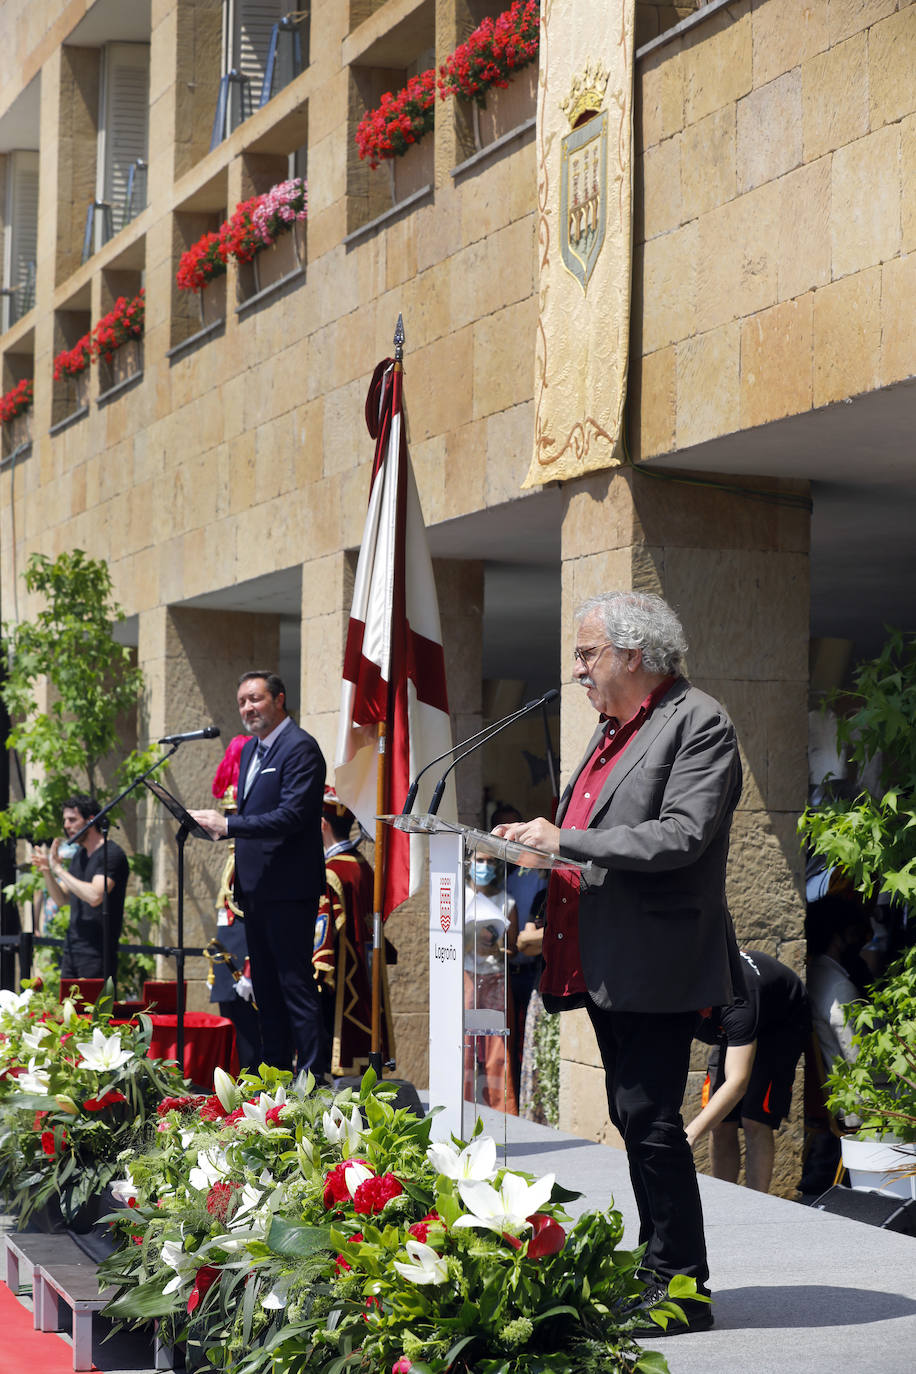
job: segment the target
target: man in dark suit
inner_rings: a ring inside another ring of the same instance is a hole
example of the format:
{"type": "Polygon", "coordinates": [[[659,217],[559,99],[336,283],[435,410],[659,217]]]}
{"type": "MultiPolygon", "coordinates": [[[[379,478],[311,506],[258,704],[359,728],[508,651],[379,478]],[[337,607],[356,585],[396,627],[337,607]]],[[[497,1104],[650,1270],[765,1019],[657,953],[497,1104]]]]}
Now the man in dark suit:
{"type": "Polygon", "coordinates": [[[290,1069],[295,1048],[297,1070],[310,1069],[320,1078],[329,1071],[329,1049],[312,962],[315,922],[325,877],[321,824],[326,765],[316,740],[292,721],[286,710],[284,684],[275,674],[259,670],[245,673],[239,681],[237,697],[241,720],[253,738],[243,747],[239,768],[238,813],[228,816],[214,810],[190,813],[215,837],[235,840],[235,893],[244,913],[255,999],[259,1010],[265,1061],[277,1067],[290,1069]]]}
{"type": "MultiPolygon", "coordinates": [[[[724,891],[731,820],[742,786],[735,730],[722,707],[679,675],[686,644],[678,618],[662,599],[651,594],[612,592],[589,600],[580,608],[574,674],[601,720],[560,802],[555,825],[544,818],[497,827],[498,834],[598,867],[599,881],[580,886],[578,872],[551,873],[544,944],[546,967],[541,986],[548,1011],[585,1005],[595,1030],[605,1070],[610,1117],[624,1139],[639,1216],[647,1288],[640,1304],[646,1310],[660,1301],[673,1274],[691,1275],[705,1295],[708,1269],[696,1172],[680,1114],[698,1010],[730,1003],[743,985],[738,952],[724,891]]],[[[672,1321],[668,1333],[712,1325],[710,1305],[686,1300],[687,1328],[672,1321]]]]}

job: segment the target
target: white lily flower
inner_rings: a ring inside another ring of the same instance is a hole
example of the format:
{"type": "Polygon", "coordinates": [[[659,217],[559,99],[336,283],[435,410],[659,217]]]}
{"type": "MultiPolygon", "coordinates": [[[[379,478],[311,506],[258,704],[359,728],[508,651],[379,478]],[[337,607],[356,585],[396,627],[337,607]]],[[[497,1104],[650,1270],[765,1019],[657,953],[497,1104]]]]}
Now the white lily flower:
{"type": "Polygon", "coordinates": [[[424,1243],[410,1238],[406,1243],[406,1250],[413,1263],[394,1262],[394,1267],[402,1277],[417,1285],[438,1285],[446,1281],[448,1272],[446,1260],[431,1247],[424,1243]]]}
{"type": "Polygon", "coordinates": [[[276,1107],[285,1105],[287,1100],[285,1087],[281,1084],[277,1089],[275,1097],[271,1097],[267,1092],[259,1093],[257,1103],[246,1102],[242,1104],[243,1117],[257,1126],[267,1129],[266,1115],[268,1111],[276,1107]]]}
{"type": "Polygon", "coordinates": [[[75,1005],[71,998],[67,998],[61,1005],[61,1015],[63,1023],[68,1028],[76,1021],[80,1019],[75,1005]]]}
{"type": "Polygon", "coordinates": [[[22,1042],[30,1049],[37,1052],[42,1048],[42,1041],[50,1032],[48,1026],[39,1022],[29,1031],[22,1033],[22,1042]]]}
{"type": "Polygon", "coordinates": [[[199,1151],[197,1157],[197,1165],[192,1167],[189,1172],[189,1181],[192,1187],[198,1191],[208,1191],[215,1183],[223,1181],[229,1173],[229,1167],[225,1152],[217,1146],[206,1150],[199,1151]]]}
{"type": "Polygon", "coordinates": [[[76,1046],[83,1058],[79,1067],[87,1067],[97,1072],[110,1072],[121,1067],[134,1057],[134,1051],[124,1048],[119,1035],[106,1036],[101,1028],[97,1026],[93,1029],[91,1041],[76,1042],[76,1046]]]}
{"type": "Polygon", "coordinates": [[[553,1173],[546,1175],[533,1184],[529,1184],[519,1175],[506,1172],[498,1191],[486,1182],[472,1180],[458,1183],[458,1190],[463,1202],[471,1214],[461,1216],[453,1223],[454,1227],[483,1227],[497,1232],[515,1234],[527,1228],[529,1224],[527,1218],[536,1213],[547,1203],[556,1177],[553,1173]]]}
{"type": "Polygon", "coordinates": [[[223,1108],[227,1113],[231,1113],[239,1104],[241,1093],[232,1077],[224,1070],[217,1066],[214,1070],[214,1091],[223,1108]]]}
{"type": "Polygon", "coordinates": [[[27,1072],[20,1075],[18,1079],[18,1087],[22,1092],[38,1095],[47,1095],[50,1078],[49,1073],[40,1065],[36,1062],[35,1058],[30,1058],[27,1072]]]}
{"type": "Polygon", "coordinates": [[[292,1283],[292,1275],[278,1276],[275,1280],[272,1287],[262,1300],[262,1306],[268,1310],[281,1310],[286,1308],[289,1290],[292,1283]]]}
{"type": "Polygon", "coordinates": [[[358,1106],[354,1105],[348,1119],[338,1106],[332,1105],[329,1111],[323,1114],[322,1121],[325,1137],[331,1145],[340,1145],[348,1152],[358,1149],[363,1138],[362,1119],[358,1106]]]}
{"type": "Polygon", "coordinates": [[[179,1142],[182,1149],[186,1151],[193,1141],[195,1137],[195,1133],[193,1130],[183,1129],[179,1131],[179,1142]]]}
{"type": "Polygon", "coordinates": [[[163,1264],[174,1271],[174,1277],[170,1279],[163,1289],[164,1294],[175,1292],[186,1285],[190,1288],[197,1270],[200,1266],[199,1256],[193,1256],[184,1250],[181,1242],[165,1241],[162,1246],[161,1257],[163,1264]]]}
{"type": "Polygon", "coordinates": [[[16,1016],[24,1012],[33,995],[33,989],[27,989],[19,994],[7,989],[0,989],[0,1014],[7,1014],[16,1016]]]}
{"type": "Polygon", "coordinates": [[[431,1164],[439,1174],[458,1182],[472,1180],[490,1182],[497,1176],[496,1143],[492,1137],[481,1135],[472,1140],[460,1153],[450,1144],[443,1142],[432,1144],[428,1147],[427,1154],[431,1164]]]}
{"type": "Polygon", "coordinates": [[[138,1189],[134,1184],[128,1167],[125,1171],[125,1178],[111,1183],[110,1190],[113,1198],[122,1206],[129,1206],[132,1200],[138,1196],[138,1189]]]}
{"type": "Polygon", "coordinates": [[[359,1161],[351,1160],[344,1165],[344,1178],[351,1197],[355,1197],[355,1193],[362,1183],[373,1176],[373,1172],[359,1161]]]}

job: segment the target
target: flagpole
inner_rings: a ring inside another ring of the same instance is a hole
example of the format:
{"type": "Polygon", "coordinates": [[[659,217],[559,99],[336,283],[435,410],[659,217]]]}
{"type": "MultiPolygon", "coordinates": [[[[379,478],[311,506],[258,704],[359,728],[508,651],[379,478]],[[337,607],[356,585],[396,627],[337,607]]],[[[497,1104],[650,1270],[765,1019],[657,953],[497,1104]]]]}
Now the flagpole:
{"type": "MultiPolygon", "coordinates": [[[[387,853],[385,824],[377,819],[375,857],[372,985],[372,1013],[370,1065],[380,1080],[383,1076],[382,1041],[381,1028],[384,961],[383,915],[385,885],[385,865],[387,853]]],[[[389,811],[387,794],[388,774],[388,755],[386,745],[392,718],[393,681],[389,680],[385,720],[379,722],[378,737],[377,794],[377,817],[389,811]]],[[[393,341],[395,350],[394,372],[402,373],[405,335],[402,316],[399,312],[393,341]]]]}
{"type": "MultiPolygon", "coordinates": [[[[381,1050],[381,1010],[382,964],[384,956],[384,944],[382,932],[385,882],[386,825],[376,818],[375,840],[373,947],[371,997],[371,1048],[368,1063],[380,1081],[383,1076],[383,1060],[381,1050]]],[[[385,813],[387,788],[387,755],[386,744],[388,720],[378,722],[377,785],[377,818],[385,813]]]]}

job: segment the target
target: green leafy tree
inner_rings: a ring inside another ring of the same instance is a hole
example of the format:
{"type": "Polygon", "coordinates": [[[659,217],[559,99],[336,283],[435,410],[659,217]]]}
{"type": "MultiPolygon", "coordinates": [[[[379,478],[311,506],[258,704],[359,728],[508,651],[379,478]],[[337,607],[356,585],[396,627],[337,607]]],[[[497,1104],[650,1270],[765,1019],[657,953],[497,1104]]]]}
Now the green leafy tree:
{"type": "Polygon", "coordinates": [[[131,752],[115,770],[113,787],[106,788],[101,764],[119,750],[118,722],[139,703],[144,685],[142,671],[131,663],[130,650],[113,639],[113,626],[125,618],[122,609],[114,602],[108,565],[78,549],[52,559],[33,553],[23,578],[29,592],[43,598],[44,604],[32,620],[3,627],[3,650],[9,670],[1,691],[13,724],[7,744],[32,766],[33,781],[25,798],[0,811],[0,837],[26,836],[37,841],[49,839],[59,832],[61,807],[68,794],[85,791],[103,800],[152,763],[156,749],[131,752]],[[45,679],[50,689],[47,710],[38,710],[37,687],[45,679]]]}
{"type": "MultiPolygon", "coordinates": [[[[892,630],[879,656],[856,667],[852,695],[855,709],[838,717],[838,743],[847,748],[849,759],[861,769],[877,757],[881,762],[880,795],[874,796],[865,789],[853,799],[828,796],[817,807],[809,807],[800,818],[799,829],[813,852],[849,875],[857,891],[870,899],[882,891],[905,903],[916,899],[916,635],[892,630]]],[[[835,692],[826,704],[846,706],[849,694],[835,692]]]]}

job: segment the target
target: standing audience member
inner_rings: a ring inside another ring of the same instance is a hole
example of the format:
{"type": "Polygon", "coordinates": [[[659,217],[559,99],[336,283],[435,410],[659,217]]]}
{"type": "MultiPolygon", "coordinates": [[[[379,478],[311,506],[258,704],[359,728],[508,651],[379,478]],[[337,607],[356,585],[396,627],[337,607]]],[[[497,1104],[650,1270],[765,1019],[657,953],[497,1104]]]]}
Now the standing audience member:
{"type": "Polygon", "coordinates": [[[464,1098],[473,1102],[475,1072],[482,1081],[482,1100],[487,1106],[509,1114],[517,1115],[517,1098],[511,1063],[514,1053],[514,1015],[511,985],[507,983],[505,972],[506,957],[514,953],[517,935],[517,917],[514,903],[505,895],[503,864],[494,858],[477,853],[472,856],[468,883],[465,894],[464,979],[464,1004],[466,1009],[487,1009],[503,1014],[508,1035],[470,1035],[466,1037],[464,1068],[464,1098]]]}
{"type": "MultiPolygon", "coordinates": [[[[59,907],[69,905],[70,914],[60,967],[62,980],[105,977],[104,959],[103,902],[107,884],[112,957],[115,961],[123,922],[124,904],[129,874],[128,860],[122,848],[110,839],[107,844],[107,874],[103,873],[106,848],[100,828],[93,824],[77,843],[77,850],[66,870],[61,860],[59,838],[53,841],[49,852],[42,847],[35,847],[33,861],[45,878],[49,898],[59,907]]],[[[81,794],[67,799],[62,810],[63,828],[68,840],[96,816],[101,808],[94,798],[81,794]]]]}
{"type": "Polygon", "coordinates": [[[277,1068],[291,1069],[295,1052],[297,1071],[311,1070],[321,1080],[330,1070],[329,1048],[312,961],[316,916],[326,880],[320,827],[326,767],[315,738],[295,724],[287,713],[285,687],[279,677],[269,671],[253,670],[241,675],[236,698],[244,727],[252,736],[240,757],[238,814],[226,816],[212,809],[190,813],[215,839],[230,837],[235,841],[235,897],[244,912],[255,998],[260,1015],[264,1059],[277,1068]]]}
{"type": "Polygon", "coordinates": [[[795,1071],[810,1029],[810,1012],[803,982],[792,970],[762,951],[742,951],[746,993],[729,1005],[702,1009],[695,1038],[717,1048],[710,1060],[702,1110],[687,1126],[686,1136],[692,1148],[707,1132],[711,1132],[712,1176],[737,1183],[740,1165],[739,1126],[744,1134],[746,1184],[754,1190],[768,1193],[773,1171],[776,1131],[790,1110],[795,1071]]]}
{"type": "Polygon", "coordinates": [[[808,953],[807,983],[814,1028],[817,1036],[825,1069],[828,1073],[835,1059],[855,1060],[856,1048],[852,1042],[853,1028],[846,1023],[846,1007],[863,998],[863,986],[850,976],[849,968],[857,963],[862,948],[871,936],[871,924],[861,903],[854,897],[830,896],[808,905],[805,925],[808,953]]]}
{"type": "MultiPolygon", "coordinates": [[[[586,1005],[605,1067],[609,1113],[625,1142],[649,1284],[637,1306],[646,1318],[639,1330],[659,1334],[647,1311],[665,1298],[669,1280],[679,1273],[695,1278],[700,1293],[707,1297],[708,1270],[699,1188],[681,1114],[697,1012],[704,1006],[729,1004],[744,982],[725,892],[725,874],[732,816],[740,795],[742,778],[734,727],[720,704],[690,685],[681,673],[686,641],[676,614],[657,595],[615,590],[580,606],[573,672],[600,719],[558,807],[556,825],[545,818],[497,827],[497,834],[596,867],[599,876],[581,885],[575,870],[552,871],[548,891],[542,990],[548,1009],[586,1005]]],[[[666,1334],[709,1328],[713,1317],[707,1301],[684,1300],[687,1325],[670,1323],[666,1334]]]]}

